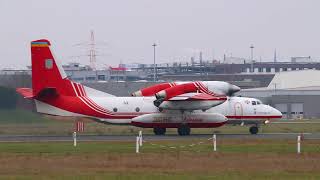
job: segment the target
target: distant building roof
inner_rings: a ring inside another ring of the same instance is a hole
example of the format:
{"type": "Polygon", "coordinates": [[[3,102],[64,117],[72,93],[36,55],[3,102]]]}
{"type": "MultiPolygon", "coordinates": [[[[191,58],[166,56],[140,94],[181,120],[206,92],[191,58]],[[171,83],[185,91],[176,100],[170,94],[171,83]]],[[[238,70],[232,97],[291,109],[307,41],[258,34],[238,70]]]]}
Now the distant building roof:
{"type": "Polygon", "coordinates": [[[319,87],[320,85],[320,71],[318,70],[313,70],[312,69],[308,70],[290,71],[276,73],[274,77],[268,86],[267,89],[291,89],[298,88],[315,87],[319,87]]]}

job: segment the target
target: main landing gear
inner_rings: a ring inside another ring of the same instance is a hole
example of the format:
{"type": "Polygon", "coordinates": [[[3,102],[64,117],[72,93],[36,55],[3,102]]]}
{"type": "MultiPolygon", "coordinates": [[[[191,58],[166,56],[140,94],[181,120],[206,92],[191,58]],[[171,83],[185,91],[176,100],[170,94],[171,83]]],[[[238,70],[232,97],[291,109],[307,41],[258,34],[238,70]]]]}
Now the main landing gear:
{"type": "Polygon", "coordinates": [[[259,127],[257,126],[251,126],[249,129],[250,133],[253,134],[257,134],[259,131],[259,127]]]}
{"type": "Polygon", "coordinates": [[[180,128],[179,126],[177,130],[179,135],[182,136],[190,135],[190,131],[191,131],[190,127],[189,127],[185,125],[181,125],[180,128]]]}
{"type": "Polygon", "coordinates": [[[166,128],[155,127],[153,130],[155,135],[165,135],[166,131],[166,128]]]}
{"type": "MultiPolygon", "coordinates": [[[[191,130],[190,127],[189,127],[185,125],[181,125],[181,126],[177,128],[177,131],[180,136],[185,136],[190,135],[191,130]]],[[[155,127],[154,129],[153,127],[153,131],[155,135],[165,135],[166,131],[166,128],[155,127]]]]}

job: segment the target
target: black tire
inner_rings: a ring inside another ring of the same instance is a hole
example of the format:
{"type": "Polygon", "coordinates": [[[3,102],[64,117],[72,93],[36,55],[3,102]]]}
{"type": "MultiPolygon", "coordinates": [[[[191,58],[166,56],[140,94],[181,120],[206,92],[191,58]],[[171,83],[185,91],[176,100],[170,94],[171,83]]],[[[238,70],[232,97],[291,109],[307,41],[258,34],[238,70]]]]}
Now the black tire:
{"type": "Polygon", "coordinates": [[[257,126],[253,126],[249,128],[250,133],[253,134],[257,134],[259,132],[259,128],[257,126]]]}
{"type": "Polygon", "coordinates": [[[191,130],[190,127],[183,125],[184,126],[180,126],[177,130],[178,134],[181,136],[191,135],[190,134],[191,130]]]}
{"type": "Polygon", "coordinates": [[[166,128],[165,128],[155,127],[157,128],[153,128],[154,134],[157,135],[165,135],[166,131],[166,128]]]}

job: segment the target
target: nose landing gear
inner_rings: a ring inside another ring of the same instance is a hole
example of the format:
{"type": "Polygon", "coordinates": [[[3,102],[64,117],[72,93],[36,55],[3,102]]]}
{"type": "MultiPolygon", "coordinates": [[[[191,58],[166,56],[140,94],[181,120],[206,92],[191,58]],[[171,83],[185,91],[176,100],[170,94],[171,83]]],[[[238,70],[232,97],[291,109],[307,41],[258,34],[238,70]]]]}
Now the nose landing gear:
{"type": "Polygon", "coordinates": [[[155,135],[165,135],[166,131],[166,128],[155,127],[153,130],[155,135]]]}

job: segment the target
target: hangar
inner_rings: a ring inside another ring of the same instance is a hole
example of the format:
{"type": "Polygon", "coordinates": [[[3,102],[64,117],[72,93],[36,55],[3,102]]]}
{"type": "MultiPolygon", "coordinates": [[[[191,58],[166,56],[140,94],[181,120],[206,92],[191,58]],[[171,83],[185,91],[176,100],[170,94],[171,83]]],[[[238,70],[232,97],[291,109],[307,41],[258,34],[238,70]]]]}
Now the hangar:
{"type": "Polygon", "coordinates": [[[263,88],[243,89],[238,95],[252,97],[260,99],[261,101],[274,107],[281,111],[284,119],[312,118],[320,118],[320,70],[301,70],[299,71],[290,71],[280,72],[276,73],[274,77],[268,86],[263,88]]]}

